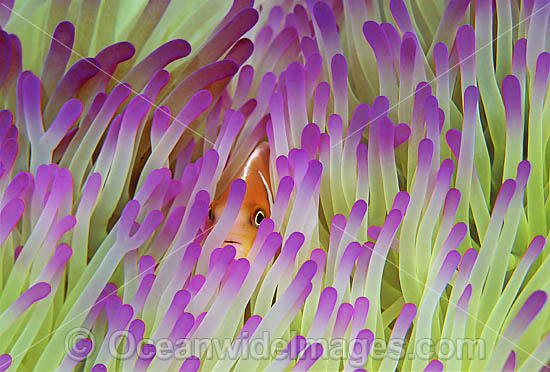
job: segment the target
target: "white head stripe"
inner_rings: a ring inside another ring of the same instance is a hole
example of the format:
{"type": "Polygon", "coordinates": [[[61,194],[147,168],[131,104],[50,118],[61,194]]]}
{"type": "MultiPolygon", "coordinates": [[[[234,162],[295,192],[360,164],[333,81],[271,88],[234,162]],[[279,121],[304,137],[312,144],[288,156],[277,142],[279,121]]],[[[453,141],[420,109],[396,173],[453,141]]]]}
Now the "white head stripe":
{"type": "Polygon", "coordinates": [[[268,200],[270,208],[270,212],[271,212],[273,205],[273,197],[268,184],[262,173],[258,169],[258,172],[266,190],[268,196],[268,200]]]}

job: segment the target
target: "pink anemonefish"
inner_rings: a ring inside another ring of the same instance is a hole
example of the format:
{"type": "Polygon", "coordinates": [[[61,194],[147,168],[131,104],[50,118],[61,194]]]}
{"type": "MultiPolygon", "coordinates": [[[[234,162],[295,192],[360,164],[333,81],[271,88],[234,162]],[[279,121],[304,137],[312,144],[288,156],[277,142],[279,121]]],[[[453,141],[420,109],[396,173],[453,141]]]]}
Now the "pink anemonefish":
{"type": "MultiPolygon", "coordinates": [[[[270,184],[269,165],[269,160],[270,150],[267,142],[261,142],[254,150],[243,166],[239,171],[235,178],[240,178],[246,181],[247,186],[243,202],[237,217],[227,236],[224,241],[224,245],[231,245],[235,247],[236,251],[236,258],[247,257],[257,234],[258,228],[263,219],[270,217],[273,200],[270,184]]],[[[230,186],[229,184],[218,199],[212,202],[209,211],[209,218],[212,225],[216,223],[222,214],[228,199],[230,186]]]]}

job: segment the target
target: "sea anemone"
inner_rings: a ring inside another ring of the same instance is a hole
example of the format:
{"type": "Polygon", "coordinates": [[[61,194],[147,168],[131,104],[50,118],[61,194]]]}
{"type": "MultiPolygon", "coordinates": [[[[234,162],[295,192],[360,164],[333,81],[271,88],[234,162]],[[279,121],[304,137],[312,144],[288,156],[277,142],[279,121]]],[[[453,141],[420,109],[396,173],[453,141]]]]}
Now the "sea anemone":
{"type": "Polygon", "coordinates": [[[142,0],[138,1],[0,0],[0,371],[284,371],[380,371],[541,370],[550,362],[550,246],[550,155],[549,32],[550,0],[466,0],[411,0],[201,1],[142,0]],[[246,258],[224,240],[244,202],[247,184],[236,174],[261,141],[269,143],[270,216],[261,221],[246,258]],[[210,205],[229,189],[224,209],[214,225],[208,217],[210,205]]]}

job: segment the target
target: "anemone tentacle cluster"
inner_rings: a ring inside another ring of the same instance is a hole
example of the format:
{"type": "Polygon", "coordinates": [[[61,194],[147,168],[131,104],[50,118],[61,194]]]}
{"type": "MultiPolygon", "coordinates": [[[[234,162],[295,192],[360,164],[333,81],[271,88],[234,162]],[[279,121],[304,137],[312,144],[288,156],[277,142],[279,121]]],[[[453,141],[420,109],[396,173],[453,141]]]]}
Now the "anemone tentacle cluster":
{"type": "Polygon", "coordinates": [[[179,1],[159,0],[81,1],[73,0],[0,0],[0,371],[381,371],[542,370],[550,368],[550,157],[549,30],[550,0],[481,0],[289,0],[179,1]],[[261,222],[248,256],[240,259],[224,239],[242,206],[247,184],[235,175],[260,141],[269,142],[270,186],[275,193],[270,216],[261,222]],[[224,212],[214,226],[208,220],[209,205],[230,185],[224,212]]]}

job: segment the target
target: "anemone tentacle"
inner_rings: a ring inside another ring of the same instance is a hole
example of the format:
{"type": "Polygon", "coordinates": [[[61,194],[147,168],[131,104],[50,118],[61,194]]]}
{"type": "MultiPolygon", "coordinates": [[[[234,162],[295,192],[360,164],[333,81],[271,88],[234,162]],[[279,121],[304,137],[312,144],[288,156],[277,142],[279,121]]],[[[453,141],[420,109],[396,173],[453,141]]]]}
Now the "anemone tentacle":
{"type": "Polygon", "coordinates": [[[44,0],[40,2],[0,0],[0,371],[174,371],[324,370],[365,371],[543,370],[550,365],[550,247],[550,64],[548,24],[550,4],[547,0],[513,1],[296,0],[172,1],[92,1],[44,0]],[[269,161],[270,216],[260,222],[247,258],[223,241],[246,203],[246,182],[234,177],[261,141],[269,143],[269,161]],[[216,222],[209,220],[209,205],[230,189],[224,211],[216,222]]]}

